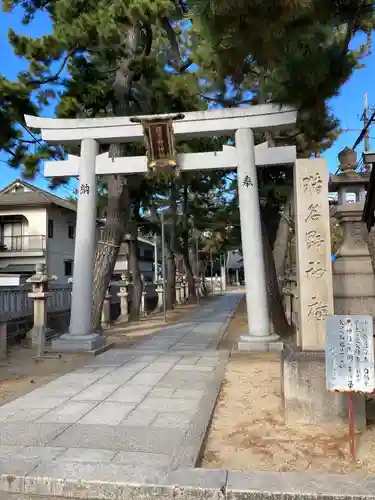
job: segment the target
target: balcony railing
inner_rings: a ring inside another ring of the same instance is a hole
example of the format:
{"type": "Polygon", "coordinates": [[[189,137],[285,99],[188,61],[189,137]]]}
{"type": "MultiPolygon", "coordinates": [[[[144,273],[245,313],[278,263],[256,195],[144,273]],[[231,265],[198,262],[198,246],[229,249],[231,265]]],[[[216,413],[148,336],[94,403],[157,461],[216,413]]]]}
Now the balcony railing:
{"type": "Polygon", "coordinates": [[[23,235],[19,236],[3,236],[0,240],[0,254],[3,252],[28,252],[45,251],[46,247],[46,239],[44,235],[23,235]]]}

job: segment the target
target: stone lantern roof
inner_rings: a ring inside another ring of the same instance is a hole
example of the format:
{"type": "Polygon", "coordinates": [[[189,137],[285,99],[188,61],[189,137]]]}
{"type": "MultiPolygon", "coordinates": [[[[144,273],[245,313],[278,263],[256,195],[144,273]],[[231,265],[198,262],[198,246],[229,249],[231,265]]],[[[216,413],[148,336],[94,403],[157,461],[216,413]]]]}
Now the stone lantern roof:
{"type": "Polygon", "coordinates": [[[338,154],[340,174],[335,175],[331,174],[329,181],[329,192],[337,192],[341,187],[346,186],[351,187],[363,185],[367,186],[369,179],[369,174],[365,172],[360,173],[356,172],[357,164],[357,153],[353,150],[347,147],[338,154]]]}

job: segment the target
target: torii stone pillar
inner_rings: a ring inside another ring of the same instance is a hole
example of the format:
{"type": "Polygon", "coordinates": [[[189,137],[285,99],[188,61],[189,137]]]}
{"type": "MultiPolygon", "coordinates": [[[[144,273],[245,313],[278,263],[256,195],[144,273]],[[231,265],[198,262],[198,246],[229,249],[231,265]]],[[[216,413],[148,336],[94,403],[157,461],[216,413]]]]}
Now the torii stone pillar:
{"type": "MultiPolygon", "coordinates": [[[[297,113],[291,108],[268,105],[261,105],[231,109],[186,113],[184,119],[173,123],[173,130],[176,138],[207,137],[236,133],[236,147],[224,146],[222,151],[177,155],[177,163],[180,170],[229,169],[238,168],[240,205],[244,263],[245,269],[249,334],[242,338],[239,347],[245,349],[267,349],[267,345],[279,337],[270,334],[266,296],[259,202],[257,189],[256,166],[293,165],[296,157],[295,147],[269,148],[267,142],[254,147],[253,130],[275,130],[292,128],[295,124],[297,113]]],[[[98,142],[104,143],[144,141],[143,127],[127,117],[84,119],[53,119],[25,116],[26,123],[31,128],[41,129],[43,140],[59,144],[82,144],[81,157],[69,156],[68,161],[45,162],[45,175],[49,177],[80,176],[80,183],[78,203],[71,319],[69,333],[62,336],[53,344],[61,350],[90,350],[103,347],[104,338],[91,330],[92,304],[92,275],[96,233],[95,229],[96,217],[95,194],[96,188],[95,175],[147,173],[147,157],[137,157],[109,158],[108,153],[98,155],[98,142]]]]}
{"type": "Polygon", "coordinates": [[[238,185],[240,212],[242,248],[246,289],[246,296],[249,334],[241,337],[238,346],[238,350],[266,350],[268,342],[274,342],[280,338],[276,335],[270,335],[270,329],[267,296],[267,290],[262,240],[260,206],[258,192],[258,186],[254,146],[254,135],[251,129],[241,129],[236,132],[235,138],[238,160],[238,185]]]}
{"type": "Polygon", "coordinates": [[[94,257],[96,245],[96,205],[97,197],[95,164],[97,155],[99,151],[99,143],[93,139],[83,139],[81,145],[81,164],[85,167],[80,169],[80,180],[78,194],[77,213],[75,237],[74,262],[71,309],[69,333],[64,334],[52,342],[52,349],[62,351],[91,351],[103,347],[106,341],[104,337],[97,333],[92,331],[92,298],[94,257]]]}

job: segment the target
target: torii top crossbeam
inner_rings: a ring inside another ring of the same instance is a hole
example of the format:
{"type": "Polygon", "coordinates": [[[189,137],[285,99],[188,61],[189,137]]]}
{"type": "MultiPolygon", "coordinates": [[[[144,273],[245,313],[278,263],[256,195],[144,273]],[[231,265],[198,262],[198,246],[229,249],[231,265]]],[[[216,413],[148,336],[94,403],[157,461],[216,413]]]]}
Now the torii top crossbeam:
{"type": "MultiPolygon", "coordinates": [[[[173,123],[174,135],[181,139],[195,137],[206,137],[218,135],[229,135],[239,129],[248,128],[255,130],[273,130],[290,129],[296,122],[296,111],[291,108],[267,104],[253,106],[197,112],[189,112],[184,114],[184,119],[173,123]]],[[[100,118],[68,119],[45,118],[26,115],[25,120],[28,127],[41,130],[42,138],[50,143],[68,144],[77,143],[86,138],[94,139],[101,143],[125,142],[142,141],[144,136],[142,125],[132,122],[129,117],[100,118]]]]}

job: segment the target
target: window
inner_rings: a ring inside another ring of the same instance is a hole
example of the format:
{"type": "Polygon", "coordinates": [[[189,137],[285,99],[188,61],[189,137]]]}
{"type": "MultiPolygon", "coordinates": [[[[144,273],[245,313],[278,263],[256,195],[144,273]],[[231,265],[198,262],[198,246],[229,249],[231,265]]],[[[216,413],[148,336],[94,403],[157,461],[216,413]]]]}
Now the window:
{"type": "Polygon", "coordinates": [[[148,261],[153,260],[154,256],[154,251],[149,249],[144,249],[143,254],[143,258],[148,261]]]}
{"type": "Polygon", "coordinates": [[[48,220],[48,238],[53,238],[54,229],[54,225],[53,220],[49,219],[48,220]]]}
{"type": "Polygon", "coordinates": [[[73,260],[65,260],[64,263],[64,275],[70,277],[73,275],[73,260]]]}
{"type": "Polygon", "coordinates": [[[71,225],[69,225],[68,228],[68,236],[70,239],[74,239],[75,233],[75,227],[71,225]]]}

